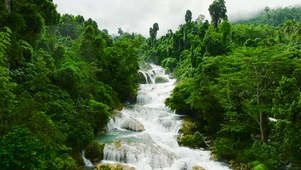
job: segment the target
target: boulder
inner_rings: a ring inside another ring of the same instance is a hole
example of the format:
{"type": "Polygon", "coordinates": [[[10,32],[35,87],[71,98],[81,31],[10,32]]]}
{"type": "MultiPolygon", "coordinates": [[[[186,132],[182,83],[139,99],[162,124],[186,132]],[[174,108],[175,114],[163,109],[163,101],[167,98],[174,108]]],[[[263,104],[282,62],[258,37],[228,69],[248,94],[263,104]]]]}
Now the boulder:
{"type": "Polygon", "coordinates": [[[117,141],[115,141],[114,144],[116,148],[120,148],[121,146],[121,141],[119,140],[117,141]]]}
{"type": "Polygon", "coordinates": [[[134,167],[130,167],[122,164],[120,163],[112,163],[114,164],[106,163],[100,163],[102,164],[97,164],[96,166],[96,170],[135,170],[135,168],[134,167]]]}
{"type": "Polygon", "coordinates": [[[166,77],[158,76],[155,78],[155,83],[159,84],[160,83],[165,83],[169,81],[166,77]]]}
{"type": "Polygon", "coordinates": [[[133,118],[130,118],[129,120],[124,123],[123,128],[134,131],[141,132],[145,130],[144,127],[144,125],[137,120],[133,118]]]}
{"type": "Polygon", "coordinates": [[[112,114],[112,118],[114,119],[119,118],[119,119],[123,119],[123,118],[127,120],[122,124],[122,128],[129,130],[140,132],[144,131],[145,129],[143,124],[137,120],[133,118],[127,116],[127,118],[122,112],[118,111],[116,111],[112,114]]]}
{"type": "Polygon", "coordinates": [[[211,151],[210,159],[214,161],[218,161],[218,156],[212,152],[211,151]]]}
{"type": "Polygon", "coordinates": [[[192,170],[206,170],[202,167],[197,165],[193,167],[192,170]]]}
{"type": "Polygon", "coordinates": [[[93,141],[92,143],[85,148],[85,157],[91,161],[93,163],[97,163],[103,159],[103,152],[105,144],[100,143],[96,141],[93,141]]]}

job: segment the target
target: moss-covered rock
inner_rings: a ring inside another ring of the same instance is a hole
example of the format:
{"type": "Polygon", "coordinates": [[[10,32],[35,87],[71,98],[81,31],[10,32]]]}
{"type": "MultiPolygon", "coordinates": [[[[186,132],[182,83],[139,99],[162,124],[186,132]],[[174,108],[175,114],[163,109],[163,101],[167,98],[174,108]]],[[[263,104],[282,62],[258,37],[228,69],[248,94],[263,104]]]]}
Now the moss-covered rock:
{"type": "Polygon", "coordinates": [[[210,159],[216,161],[220,160],[219,159],[217,155],[215,153],[211,152],[210,159]]]}
{"type": "Polygon", "coordinates": [[[197,165],[193,167],[192,170],[204,170],[206,169],[200,166],[197,165]]]}
{"type": "Polygon", "coordinates": [[[134,167],[130,167],[122,164],[120,163],[108,164],[110,163],[100,163],[102,164],[97,164],[96,167],[97,170],[135,170],[135,168],[134,167]]]}
{"type": "Polygon", "coordinates": [[[189,118],[183,118],[182,120],[182,124],[181,133],[187,134],[191,134],[195,133],[198,129],[198,127],[197,122],[196,122],[189,118]]]}
{"type": "Polygon", "coordinates": [[[165,83],[169,81],[166,77],[158,76],[155,78],[155,83],[159,84],[160,83],[165,83]]]}
{"type": "Polygon", "coordinates": [[[198,128],[197,123],[190,119],[186,118],[182,120],[184,121],[183,122],[182,127],[180,131],[180,136],[179,134],[178,141],[179,145],[194,148],[206,147],[205,142],[204,143],[205,139],[204,137],[198,130],[198,128]]]}
{"type": "Polygon", "coordinates": [[[119,140],[117,141],[115,141],[114,144],[116,148],[120,148],[121,146],[121,141],[119,140]]]}
{"type": "Polygon", "coordinates": [[[93,163],[97,163],[103,159],[103,151],[105,144],[100,143],[96,141],[93,141],[92,143],[85,148],[85,157],[91,161],[93,163]]]}
{"type": "Polygon", "coordinates": [[[204,136],[198,131],[191,135],[189,134],[182,134],[182,135],[179,140],[179,144],[183,146],[187,146],[193,148],[198,148],[204,146],[205,142],[204,144],[204,136]]]}

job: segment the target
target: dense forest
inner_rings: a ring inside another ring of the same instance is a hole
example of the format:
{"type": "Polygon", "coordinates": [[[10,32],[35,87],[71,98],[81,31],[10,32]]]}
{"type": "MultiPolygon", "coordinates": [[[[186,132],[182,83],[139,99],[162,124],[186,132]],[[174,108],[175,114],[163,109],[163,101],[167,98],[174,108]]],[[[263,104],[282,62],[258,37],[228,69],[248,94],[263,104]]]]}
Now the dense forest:
{"type": "Polygon", "coordinates": [[[142,60],[160,65],[178,79],[178,83],[171,96],[166,101],[166,105],[180,114],[193,119],[195,123],[186,145],[196,147],[209,146],[218,159],[226,161],[233,161],[247,165],[247,169],[301,169],[301,163],[301,7],[292,7],[273,9],[265,8],[259,16],[253,19],[231,23],[227,20],[227,11],[224,0],[216,0],[208,7],[211,17],[211,21],[206,20],[202,14],[193,22],[190,9],[183,15],[184,23],[175,31],[169,30],[166,35],[158,38],[159,24],[155,22],[149,30],[149,39],[134,33],[125,33],[120,27],[118,36],[110,36],[107,30],[99,28],[94,20],[68,14],[61,15],[57,12],[55,4],[50,0],[6,0],[0,4],[0,158],[0,169],[76,169],[80,163],[80,152],[94,141],[94,136],[105,127],[113,110],[120,109],[128,102],[134,101],[139,85],[139,61],[142,60]],[[200,135],[205,142],[199,142],[200,135]]]}
{"type": "Polygon", "coordinates": [[[140,60],[137,54],[141,44],[145,41],[142,36],[133,34],[123,33],[113,38],[106,30],[100,30],[96,22],[91,19],[85,20],[83,16],[75,16],[67,14],[61,15],[56,11],[56,7],[51,0],[11,0],[0,3],[0,120],[0,169],[55,169],[74,169],[78,166],[76,161],[80,156],[82,149],[92,142],[96,133],[102,130],[107,123],[112,110],[121,108],[123,104],[135,98],[139,80],[137,72],[139,68],[138,61],[140,60]]]}
{"type": "Polygon", "coordinates": [[[195,120],[193,130],[186,138],[183,144],[196,147],[209,144],[211,149],[218,159],[238,163],[243,163],[245,169],[301,169],[301,133],[300,129],[301,113],[301,93],[300,89],[301,83],[300,71],[301,65],[301,7],[289,7],[277,9],[264,8],[262,14],[250,20],[233,23],[227,22],[227,11],[224,0],[216,0],[210,5],[209,10],[211,17],[211,22],[207,21],[201,14],[196,21],[192,21],[192,12],[188,9],[184,17],[185,21],[175,32],[169,31],[166,35],[156,39],[151,36],[148,41],[148,46],[144,46],[143,59],[160,64],[173,74],[179,81],[171,96],[164,103],[179,114],[185,115],[195,120]],[[204,137],[204,143],[198,141],[201,132],[204,137]]]}

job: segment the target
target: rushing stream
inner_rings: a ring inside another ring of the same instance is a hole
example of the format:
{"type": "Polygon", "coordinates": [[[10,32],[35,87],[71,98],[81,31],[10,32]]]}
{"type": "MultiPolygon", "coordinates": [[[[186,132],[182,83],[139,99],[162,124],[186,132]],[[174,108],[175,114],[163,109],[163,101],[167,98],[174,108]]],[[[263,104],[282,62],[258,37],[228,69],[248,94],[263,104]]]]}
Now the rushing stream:
{"type": "Polygon", "coordinates": [[[137,104],[124,108],[119,115],[115,116],[107,125],[108,132],[104,135],[98,136],[97,140],[106,143],[104,150],[104,160],[101,162],[111,162],[109,163],[119,162],[134,167],[138,170],[150,170],[154,169],[171,170],[190,170],[197,165],[209,170],[224,170],[229,169],[225,164],[210,160],[210,152],[196,149],[192,149],[185,147],[180,147],[177,142],[178,131],[181,127],[181,121],[178,115],[177,115],[165,106],[164,101],[171,93],[175,85],[175,80],[169,78],[161,67],[152,65],[152,69],[148,71],[141,71],[140,73],[145,76],[146,82],[149,84],[141,84],[140,87],[137,98],[137,104]],[[162,83],[155,83],[155,78],[159,76],[168,82],[162,83]],[[130,128],[135,130],[126,130],[130,128]]]}

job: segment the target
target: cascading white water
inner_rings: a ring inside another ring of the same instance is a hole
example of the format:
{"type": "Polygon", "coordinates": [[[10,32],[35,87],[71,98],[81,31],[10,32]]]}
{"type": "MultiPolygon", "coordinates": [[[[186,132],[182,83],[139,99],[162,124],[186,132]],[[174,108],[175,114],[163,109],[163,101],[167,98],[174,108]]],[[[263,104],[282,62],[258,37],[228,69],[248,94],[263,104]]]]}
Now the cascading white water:
{"type": "Polygon", "coordinates": [[[81,155],[86,167],[93,167],[94,166],[90,160],[85,157],[85,150],[83,150],[81,154],[81,155]]]}
{"type": "Polygon", "coordinates": [[[178,131],[181,127],[181,121],[178,115],[177,115],[165,106],[164,101],[171,93],[175,85],[175,79],[170,79],[164,72],[163,68],[152,64],[152,69],[147,72],[141,73],[148,77],[145,77],[147,84],[141,84],[140,87],[137,98],[137,104],[122,110],[122,116],[118,116],[111,120],[108,125],[108,131],[106,135],[100,137],[101,142],[106,142],[104,150],[104,160],[101,162],[120,162],[134,167],[138,170],[150,170],[154,169],[171,170],[190,170],[197,165],[209,170],[223,170],[230,169],[222,163],[210,160],[210,152],[196,149],[192,149],[185,147],[180,147],[177,142],[178,131]],[[144,131],[141,132],[137,132],[124,129],[124,125],[129,119],[133,119],[143,125],[144,131]],[[168,82],[155,84],[155,76],[167,77],[168,82]],[[151,80],[149,83],[148,79],[149,77],[151,80]]]}

